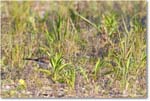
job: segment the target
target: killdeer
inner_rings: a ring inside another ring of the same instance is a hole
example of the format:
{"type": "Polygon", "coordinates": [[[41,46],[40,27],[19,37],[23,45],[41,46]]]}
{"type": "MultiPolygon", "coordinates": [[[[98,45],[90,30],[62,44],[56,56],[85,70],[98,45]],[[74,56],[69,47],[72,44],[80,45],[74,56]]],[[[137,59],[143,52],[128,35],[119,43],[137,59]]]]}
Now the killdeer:
{"type": "Polygon", "coordinates": [[[51,67],[50,61],[49,58],[45,57],[41,57],[39,58],[23,58],[23,60],[27,60],[34,61],[38,63],[40,68],[42,68],[47,69],[51,67]]]}

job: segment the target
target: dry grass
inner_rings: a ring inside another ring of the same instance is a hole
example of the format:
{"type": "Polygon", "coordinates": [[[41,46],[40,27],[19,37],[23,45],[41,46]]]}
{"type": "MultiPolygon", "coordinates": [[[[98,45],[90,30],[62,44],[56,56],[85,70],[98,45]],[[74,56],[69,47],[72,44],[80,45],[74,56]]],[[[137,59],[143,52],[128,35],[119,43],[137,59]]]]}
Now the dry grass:
{"type": "Polygon", "coordinates": [[[119,1],[108,2],[100,1],[93,1],[61,2],[50,2],[46,1],[42,2],[38,1],[34,2],[10,2],[1,2],[1,57],[0,61],[1,67],[1,94],[2,98],[76,98],[146,98],[147,94],[146,64],[146,57],[147,59],[146,50],[146,1],[136,1],[132,2],[126,1],[123,2],[119,1]],[[49,57],[53,68],[52,70],[39,68],[35,62],[28,61],[24,61],[23,58],[28,57],[40,57],[45,56],[49,57]]]}

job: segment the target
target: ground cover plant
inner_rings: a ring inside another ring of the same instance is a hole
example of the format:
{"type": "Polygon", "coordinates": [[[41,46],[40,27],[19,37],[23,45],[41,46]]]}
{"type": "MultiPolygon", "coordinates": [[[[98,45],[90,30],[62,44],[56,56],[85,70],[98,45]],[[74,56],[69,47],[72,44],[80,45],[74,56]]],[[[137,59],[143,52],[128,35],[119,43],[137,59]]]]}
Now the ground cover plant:
{"type": "Polygon", "coordinates": [[[147,59],[146,50],[146,28],[147,22],[146,1],[79,1],[8,1],[2,1],[1,4],[1,57],[0,61],[1,67],[1,97],[4,98],[147,98],[147,84],[146,57],[147,59]]]}

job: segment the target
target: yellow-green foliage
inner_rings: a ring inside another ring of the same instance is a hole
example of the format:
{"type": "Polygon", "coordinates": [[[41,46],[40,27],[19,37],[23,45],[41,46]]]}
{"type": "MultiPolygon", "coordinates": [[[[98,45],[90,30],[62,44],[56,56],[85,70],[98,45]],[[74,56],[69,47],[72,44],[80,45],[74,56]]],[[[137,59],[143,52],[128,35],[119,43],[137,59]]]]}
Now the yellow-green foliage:
{"type": "Polygon", "coordinates": [[[73,96],[74,97],[97,97],[101,98],[120,97],[146,97],[147,90],[146,81],[146,60],[147,56],[146,51],[146,25],[147,21],[146,16],[146,1],[103,1],[30,1],[2,1],[1,5],[1,57],[0,62],[1,66],[2,88],[2,97],[40,97],[46,95],[52,97],[57,97],[61,95],[55,93],[59,93],[58,89],[64,89],[65,95],[62,94],[63,97],[73,96]],[[26,61],[22,59],[28,57],[34,58],[44,56],[49,58],[51,68],[46,69],[38,67],[37,63],[33,61],[26,61]],[[48,91],[51,92],[51,89],[57,89],[51,94],[44,93],[48,91]],[[65,87],[59,87],[59,85],[65,85],[65,87]],[[8,82],[10,80],[13,82],[8,82]],[[48,87],[50,88],[43,88],[48,87]]]}

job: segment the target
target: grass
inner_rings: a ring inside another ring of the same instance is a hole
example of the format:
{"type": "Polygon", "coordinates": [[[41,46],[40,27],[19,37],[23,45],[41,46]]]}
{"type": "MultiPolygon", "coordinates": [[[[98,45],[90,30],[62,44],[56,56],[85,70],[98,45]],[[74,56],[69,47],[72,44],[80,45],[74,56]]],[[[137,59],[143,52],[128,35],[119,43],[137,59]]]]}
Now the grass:
{"type": "Polygon", "coordinates": [[[43,2],[31,2],[25,1],[21,2],[13,1],[3,1],[1,5],[1,57],[0,61],[1,67],[1,94],[2,98],[45,98],[43,97],[52,98],[86,98],[84,97],[96,98],[146,98],[147,94],[146,59],[147,58],[146,51],[146,1],[127,1],[123,2],[119,1],[108,2],[100,1],[84,1],[72,2],[74,1],[62,2],[47,1],[43,2]],[[37,63],[29,61],[24,61],[23,58],[28,57],[40,57],[43,56],[49,57],[51,68],[46,69],[38,67],[37,63]]]}

